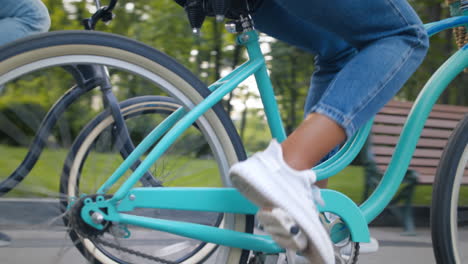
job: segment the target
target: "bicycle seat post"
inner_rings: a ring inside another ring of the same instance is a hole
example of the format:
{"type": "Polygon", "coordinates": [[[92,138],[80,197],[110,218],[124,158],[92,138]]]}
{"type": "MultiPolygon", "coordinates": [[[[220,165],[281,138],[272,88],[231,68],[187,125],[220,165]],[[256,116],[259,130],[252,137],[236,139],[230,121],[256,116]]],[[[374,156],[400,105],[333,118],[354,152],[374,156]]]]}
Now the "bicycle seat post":
{"type": "Polygon", "coordinates": [[[233,33],[243,33],[254,30],[254,24],[252,19],[250,15],[246,16],[241,15],[239,19],[226,22],[225,27],[228,32],[233,33]]]}

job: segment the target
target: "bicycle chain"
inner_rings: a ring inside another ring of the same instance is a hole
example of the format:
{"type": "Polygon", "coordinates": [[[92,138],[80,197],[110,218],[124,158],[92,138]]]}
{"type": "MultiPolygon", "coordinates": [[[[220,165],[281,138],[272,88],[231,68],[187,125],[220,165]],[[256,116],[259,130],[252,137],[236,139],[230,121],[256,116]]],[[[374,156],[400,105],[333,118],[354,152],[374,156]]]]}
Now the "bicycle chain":
{"type": "Polygon", "coordinates": [[[353,259],[352,264],[356,264],[358,261],[359,252],[360,248],[360,243],[356,243],[355,246],[355,252],[356,252],[353,259]]]}
{"type": "Polygon", "coordinates": [[[126,248],[118,246],[118,245],[105,241],[97,237],[95,237],[92,239],[94,242],[98,242],[108,247],[115,249],[120,250],[127,253],[135,255],[139,257],[148,259],[154,261],[158,263],[169,264],[178,264],[178,262],[175,262],[152,256],[139,251],[126,248]]]}
{"type": "MultiPolygon", "coordinates": [[[[135,255],[139,257],[148,259],[159,263],[168,264],[178,264],[178,262],[175,262],[149,255],[139,251],[126,248],[118,246],[118,245],[111,243],[101,239],[96,236],[91,239],[95,242],[96,242],[100,243],[105,246],[115,249],[120,250],[127,253],[135,255]]],[[[352,264],[356,264],[358,260],[360,245],[361,244],[357,243],[355,245],[355,252],[356,252],[353,257],[352,264]]]]}

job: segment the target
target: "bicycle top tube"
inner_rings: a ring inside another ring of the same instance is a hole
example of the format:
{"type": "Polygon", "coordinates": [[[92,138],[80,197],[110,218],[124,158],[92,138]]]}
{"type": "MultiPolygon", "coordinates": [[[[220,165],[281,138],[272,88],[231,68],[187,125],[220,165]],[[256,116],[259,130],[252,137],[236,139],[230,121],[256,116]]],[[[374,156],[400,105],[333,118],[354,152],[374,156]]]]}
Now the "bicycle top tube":
{"type": "Polygon", "coordinates": [[[424,26],[426,29],[429,36],[432,36],[444,30],[455,27],[466,25],[468,25],[468,16],[459,16],[455,17],[449,18],[434,22],[425,24],[424,26]]]}

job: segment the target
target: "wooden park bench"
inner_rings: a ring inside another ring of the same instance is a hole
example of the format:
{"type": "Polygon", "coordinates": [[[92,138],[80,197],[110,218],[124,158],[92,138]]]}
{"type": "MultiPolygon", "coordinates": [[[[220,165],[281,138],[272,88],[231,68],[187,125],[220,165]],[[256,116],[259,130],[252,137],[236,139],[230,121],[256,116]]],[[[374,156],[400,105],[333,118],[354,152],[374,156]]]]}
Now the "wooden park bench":
{"type": "MultiPolygon", "coordinates": [[[[444,148],[451,133],[458,123],[468,111],[468,107],[445,105],[435,105],[426,123],[407,172],[402,186],[396,197],[391,201],[392,206],[402,201],[403,205],[399,213],[406,232],[414,232],[414,227],[412,201],[415,188],[417,184],[431,185],[434,181],[437,167],[444,148]]],[[[357,158],[359,163],[363,165],[365,169],[365,185],[364,198],[367,198],[379,182],[390,161],[404,123],[413,104],[409,102],[401,102],[392,100],[376,115],[372,131],[371,136],[363,149],[357,158]]],[[[463,184],[468,184],[468,176],[463,177],[463,184]]]]}

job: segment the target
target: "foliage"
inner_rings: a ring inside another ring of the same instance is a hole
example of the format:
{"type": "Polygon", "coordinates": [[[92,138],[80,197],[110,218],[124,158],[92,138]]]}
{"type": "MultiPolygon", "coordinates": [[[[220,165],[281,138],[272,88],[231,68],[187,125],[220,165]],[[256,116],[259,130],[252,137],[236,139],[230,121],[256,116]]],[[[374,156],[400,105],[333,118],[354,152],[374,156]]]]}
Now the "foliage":
{"type": "MultiPolygon", "coordinates": [[[[210,18],[206,20],[200,37],[192,36],[184,10],[171,0],[148,1],[144,0],[120,0],[115,10],[116,18],[109,25],[99,24],[98,30],[119,34],[141,41],[171,56],[186,67],[207,84],[212,83],[227,71],[239,65],[246,57],[244,52],[234,45],[234,35],[227,33],[222,29],[223,25],[210,18]]],[[[289,134],[302,120],[304,103],[313,69],[313,55],[279,41],[269,41],[263,45],[270,47],[266,58],[285,126],[289,134]]],[[[0,115],[7,116],[13,120],[12,113],[7,107],[17,109],[12,112],[30,111],[29,116],[35,120],[26,122],[28,126],[37,129],[38,121],[61,95],[75,83],[69,74],[58,67],[25,77],[0,88],[0,115]]],[[[266,123],[262,114],[256,108],[252,109],[241,108],[242,113],[234,107],[236,102],[247,106],[249,100],[258,100],[253,92],[232,94],[226,101],[226,108],[234,116],[239,116],[237,124],[250,152],[263,148],[266,144],[266,123]]],[[[424,63],[398,94],[399,99],[414,100],[416,95],[433,72],[456,50],[449,30],[432,38],[430,51],[424,63]]],[[[43,0],[49,10],[52,21],[51,30],[71,30],[82,29],[81,20],[92,15],[94,0],[43,0]]],[[[100,92],[96,91],[74,104],[65,117],[66,123],[59,129],[68,133],[54,133],[55,137],[69,144],[85,124],[102,109],[102,104],[95,103],[100,99],[100,92]]],[[[147,94],[163,94],[157,87],[151,87],[148,81],[131,74],[114,69],[110,70],[115,92],[119,99],[123,100],[133,96],[147,94]]],[[[445,4],[440,0],[409,0],[425,23],[444,18],[449,16],[445,4]]],[[[460,104],[467,105],[466,81],[468,77],[464,74],[456,79],[438,103],[460,104]]],[[[23,124],[17,123],[17,128],[28,131],[23,124]]]]}
{"type": "MultiPolygon", "coordinates": [[[[139,40],[171,56],[188,68],[207,84],[212,83],[227,71],[237,66],[245,55],[238,47],[234,46],[234,35],[226,33],[221,23],[216,23],[213,18],[207,18],[200,37],[193,37],[184,10],[172,0],[149,1],[141,0],[120,0],[114,11],[116,17],[109,25],[98,24],[99,30],[115,33],[139,40]]],[[[266,45],[270,47],[268,65],[287,132],[291,132],[302,120],[304,103],[313,69],[313,55],[279,41],[269,41],[266,45]]],[[[451,36],[451,31],[447,32],[434,37],[431,42],[431,50],[420,70],[412,77],[398,95],[400,99],[414,100],[417,93],[429,77],[437,68],[455,49],[451,36]]],[[[90,16],[95,9],[93,0],[75,1],[43,0],[51,13],[52,25],[51,30],[82,29],[81,20],[90,16]]],[[[15,85],[16,96],[35,93],[45,100],[47,93],[47,103],[40,102],[46,108],[50,107],[56,98],[71,86],[72,81],[65,72],[58,70],[47,76],[38,76],[27,85],[23,83],[15,85]]],[[[137,95],[150,94],[161,94],[157,87],[150,87],[148,82],[131,74],[111,69],[116,93],[121,100],[137,95]]],[[[410,2],[420,15],[424,22],[437,20],[448,16],[448,12],[442,1],[430,1],[414,0],[410,2]]],[[[468,99],[464,94],[463,83],[466,83],[466,75],[458,78],[443,96],[439,103],[466,104],[468,99]]],[[[227,99],[225,104],[228,111],[232,112],[234,94],[227,99]]]]}
{"type": "MultiPolygon", "coordinates": [[[[447,30],[430,38],[430,48],[425,60],[421,66],[402,89],[398,95],[399,99],[414,101],[418,93],[430,77],[442,64],[446,59],[458,49],[455,44],[451,30],[447,30]]],[[[420,16],[424,23],[428,23],[450,17],[449,10],[444,1],[436,0],[414,0],[410,2],[420,16]]],[[[466,83],[468,79],[467,73],[460,75],[452,82],[447,90],[442,95],[438,103],[458,105],[468,105],[468,95],[466,92],[466,83]]]]}
{"type": "Polygon", "coordinates": [[[269,54],[272,58],[269,64],[269,68],[271,71],[271,79],[276,92],[283,120],[287,134],[290,134],[302,120],[303,112],[303,108],[308,90],[309,86],[310,77],[313,71],[313,63],[314,59],[313,55],[306,52],[300,49],[278,41],[271,44],[271,51],[269,54]]]}

